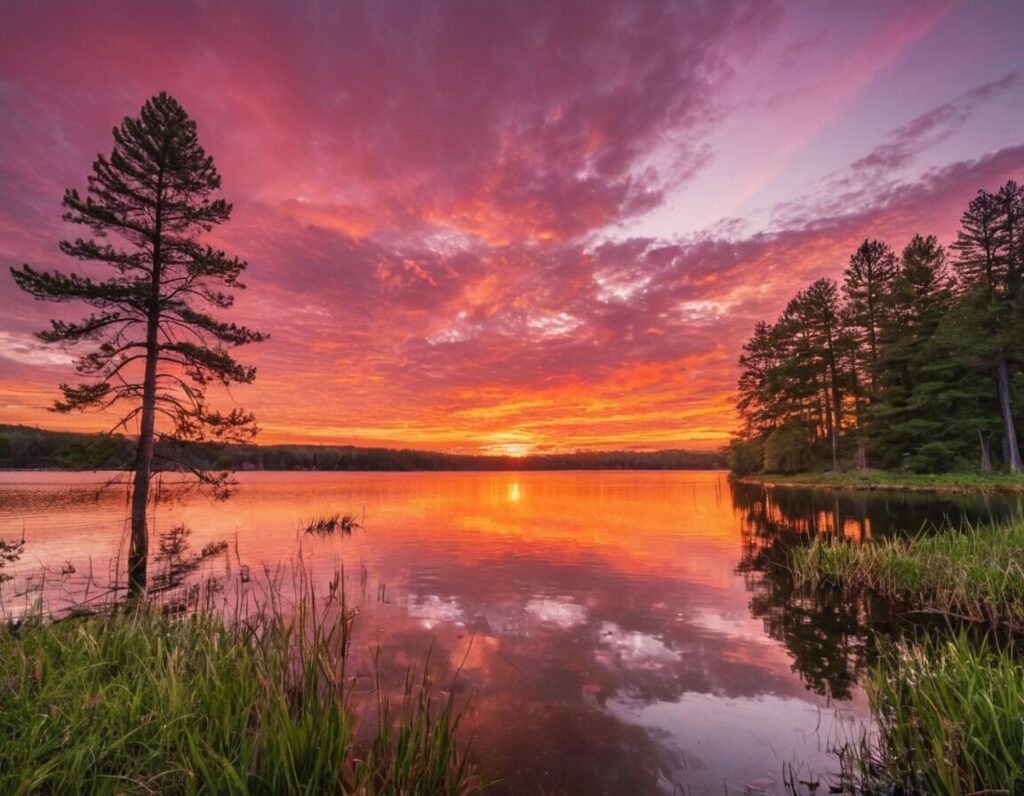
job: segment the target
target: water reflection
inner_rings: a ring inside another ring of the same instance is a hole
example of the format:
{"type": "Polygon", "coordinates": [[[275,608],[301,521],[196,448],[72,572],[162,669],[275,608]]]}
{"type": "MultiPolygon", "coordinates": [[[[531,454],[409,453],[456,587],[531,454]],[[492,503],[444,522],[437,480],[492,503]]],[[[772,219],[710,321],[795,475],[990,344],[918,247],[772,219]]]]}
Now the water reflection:
{"type": "Polygon", "coordinates": [[[855,692],[858,674],[875,657],[877,636],[890,638],[921,630],[923,620],[903,614],[869,594],[852,595],[827,589],[810,593],[796,589],[784,563],[787,546],[804,543],[817,534],[834,534],[860,543],[879,537],[935,532],[945,523],[979,523],[1021,517],[1022,507],[1020,497],[1007,495],[930,495],[918,493],[848,492],[732,484],[732,501],[742,516],[743,555],[737,568],[751,593],[750,613],[763,620],[766,634],[784,644],[793,656],[793,667],[810,690],[844,700],[855,692]]]}
{"type": "MultiPolygon", "coordinates": [[[[855,673],[871,655],[871,629],[890,621],[880,606],[796,594],[773,562],[785,541],[838,528],[858,539],[921,525],[904,501],[876,503],[855,495],[826,496],[730,486],[720,473],[245,473],[237,497],[223,505],[194,496],[158,507],[157,528],[184,523],[193,528],[195,550],[218,538],[231,542],[224,561],[234,592],[251,587],[235,577],[239,567],[301,560],[322,588],[343,565],[349,593],[361,599],[353,672],[369,690],[373,668],[369,650],[379,645],[385,677],[398,685],[407,666],[428,652],[443,683],[461,669],[455,688],[468,702],[466,728],[474,733],[476,752],[500,779],[498,793],[741,793],[754,786],[781,794],[783,764],[798,760],[817,773],[834,767],[825,744],[830,731],[866,714],[855,673]],[[347,537],[306,538],[298,530],[302,519],[342,511],[365,513],[365,529],[347,537]]],[[[120,549],[126,509],[123,493],[96,494],[77,477],[48,474],[0,474],[0,536],[26,534],[26,567],[60,560],[107,562],[120,549]]],[[[950,510],[910,500],[929,512],[950,510]]],[[[984,511],[1003,510],[995,500],[984,511]]]]}
{"type": "Polygon", "coordinates": [[[750,484],[730,484],[734,504],[743,513],[745,523],[752,532],[767,538],[772,537],[832,533],[858,541],[867,541],[875,536],[905,535],[932,531],[948,522],[958,525],[965,522],[975,524],[1024,517],[1024,496],[1008,494],[933,494],[918,492],[815,490],[790,487],[768,487],[750,484]]]}

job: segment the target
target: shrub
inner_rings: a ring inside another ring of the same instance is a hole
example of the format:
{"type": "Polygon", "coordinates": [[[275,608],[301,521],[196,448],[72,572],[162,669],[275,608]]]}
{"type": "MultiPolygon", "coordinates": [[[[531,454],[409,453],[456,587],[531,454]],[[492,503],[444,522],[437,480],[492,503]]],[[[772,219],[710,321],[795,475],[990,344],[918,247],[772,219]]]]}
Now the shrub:
{"type": "Polygon", "coordinates": [[[792,474],[802,472],[811,468],[813,458],[806,426],[799,418],[791,418],[769,434],[764,444],[764,470],[769,473],[792,474]]]}
{"type": "Polygon", "coordinates": [[[949,472],[954,468],[957,456],[944,442],[935,441],[927,443],[920,447],[910,460],[910,466],[913,471],[919,473],[942,473],[949,472]]]}
{"type": "Polygon", "coordinates": [[[733,473],[740,476],[747,475],[761,471],[764,465],[764,437],[755,437],[750,439],[731,439],[729,446],[729,454],[730,468],[733,473]]]}

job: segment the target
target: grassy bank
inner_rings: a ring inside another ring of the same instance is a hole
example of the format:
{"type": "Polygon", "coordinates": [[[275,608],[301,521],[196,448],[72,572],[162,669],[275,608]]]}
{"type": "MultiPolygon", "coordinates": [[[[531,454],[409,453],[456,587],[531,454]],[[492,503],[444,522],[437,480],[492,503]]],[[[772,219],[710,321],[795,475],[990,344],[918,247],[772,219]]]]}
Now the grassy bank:
{"type": "Polygon", "coordinates": [[[876,734],[842,749],[845,778],[861,794],[947,794],[954,796],[983,793],[1024,794],[1024,665],[1010,650],[979,647],[962,635],[946,642],[929,641],[885,647],[878,661],[871,666],[863,682],[876,723],[876,734]]]}
{"type": "Polygon", "coordinates": [[[188,793],[231,794],[328,793],[375,794],[466,794],[480,791],[479,782],[456,739],[458,719],[449,701],[434,702],[425,673],[409,675],[400,704],[393,705],[380,690],[370,698],[369,715],[362,713],[345,670],[351,617],[336,605],[327,620],[307,598],[285,617],[274,611],[233,623],[211,613],[174,620],[155,609],[0,629],[0,793],[188,793]]]}
{"type": "Polygon", "coordinates": [[[869,589],[884,597],[907,603],[918,609],[957,615],[975,621],[1024,629],[1024,523],[1012,522],[918,535],[909,539],[890,539],[867,544],[856,544],[842,539],[819,537],[806,546],[796,546],[790,551],[789,561],[797,582],[814,587],[824,583],[844,588],[869,589]]]}
{"type": "Polygon", "coordinates": [[[995,474],[985,474],[966,472],[938,474],[919,474],[873,470],[841,472],[810,472],[791,475],[771,474],[760,474],[737,477],[737,482],[770,485],[808,487],[848,490],[881,490],[962,493],[967,492],[1024,493],[1024,476],[1001,473],[995,474]]]}
{"type": "MultiPolygon", "coordinates": [[[[1024,665],[1010,642],[998,645],[980,642],[962,633],[951,639],[928,637],[913,643],[883,644],[878,659],[870,665],[862,680],[876,724],[876,734],[842,749],[845,778],[855,792],[866,794],[917,794],[1024,793],[1024,665]]],[[[820,536],[807,546],[793,547],[788,558],[797,583],[812,588],[827,585],[851,590],[866,589],[915,609],[945,614],[1019,632],[1024,628],[1024,523],[1017,522],[937,532],[908,539],[859,544],[820,536]]]]}

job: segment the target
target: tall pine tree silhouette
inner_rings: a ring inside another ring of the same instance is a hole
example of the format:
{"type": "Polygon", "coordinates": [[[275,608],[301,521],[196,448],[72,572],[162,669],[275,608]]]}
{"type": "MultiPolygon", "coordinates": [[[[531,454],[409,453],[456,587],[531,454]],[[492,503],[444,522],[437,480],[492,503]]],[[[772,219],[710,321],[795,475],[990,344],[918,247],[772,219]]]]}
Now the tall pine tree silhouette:
{"type": "MultiPolygon", "coordinates": [[[[225,413],[210,408],[205,394],[210,384],[251,383],[256,370],[237,362],[228,349],[266,339],[261,333],[216,319],[210,312],[233,306],[230,290],[245,287],[238,280],[248,263],[200,242],[201,236],[229,219],[232,205],[214,196],[222,183],[213,161],[198,143],[196,124],[173,97],[163,93],[148,99],[137,118],[127,118],[113,130],[115,145],[109,157],[96,157],[84,199],[75,189],[65,191],[65,221],[86,227],[92,236],[61,242],[61,250],[69,256],[110,270],[103,277],[37,270],[28,265],[11,271],[18,286],[41,301],[84,302],[95,310],[79,322],[56,320],[37,336],[46,343],[89,347],[76,361],[76,370],[85,380],[76,385],[60,384],[63,397],[52,407],[59,412],[96,410],[117,412],[118,421],[111,432],[138,424],[138,442],[133,471],[128,569],[129,594],[134,599],[145,595],[147,584],[148,534],[147,511],[156,440],[172,444],[210,440],[228,442],[249,440],[256,434],[255,417],[237,408],[225,413]]],[[[222,494],[229,484],[228,475],[195,470],[196,476],[222,494]]]]}

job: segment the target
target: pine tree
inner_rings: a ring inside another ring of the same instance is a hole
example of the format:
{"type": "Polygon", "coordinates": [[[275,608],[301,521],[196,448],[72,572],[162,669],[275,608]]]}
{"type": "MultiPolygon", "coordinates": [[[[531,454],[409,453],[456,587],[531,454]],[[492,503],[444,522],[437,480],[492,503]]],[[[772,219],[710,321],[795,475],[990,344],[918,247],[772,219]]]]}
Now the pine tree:
{"type": "Polygon", "coordinates": [[[886,309],[885,296],[890,292],[897,273],[897,263],[895,254],[887,244],[877,240],[865,240],[851,257],[844,275],[844,291],[848,304],[850,323],[859,333],[867,349],[867,379],[873,400],[877,392],[880,330],[886,319],[886,309]]]}
{"type": "Polygon", "coordinates": [[[766,439],[783,425],[788,424],[789,433],[779,438],[792,438],[793,428],[799,428],[815,442],[826,442],[831,450],[833,466],[838,466],[838,449],[844,422],[845,389],[850,380],[843,369],[844,332],[841,327],[839,293],[834,280],[820,279],[796,295],[788,304],[776,324],[758,323],[739,360],[741,368],[738,408],[744,420],[744,439],[750,440],[766,439]]]}
{"type": "Polygon", "coordinates": [[[826,394],[826,432],[830,443],[833,469],[838,469],[838,454],[839,438],[843,424],[843,379],[840,368],[840,355],[838,350],[840,335],[840,312],[838,288],[832,279],[820,279],[813,283],[800,295],[819,369],[826,394]]]}
{"type": "MultiPolygon", "coordinates": [[[[138,423],[138,441],[133,470],[128,578],[131,597],[145,596],[147,583],[148,533],[147,510],[156,439],[177,443],[211,440],[225,442],[250,440],[256,431],[253,415],[236,408],[224,414],[209,407],[205,394],[210,384],[252,383],[256,370],[237,362],[228,349],[265,339],[265,335],[215,318],[210,311],[231,308],[234,296],[225,291],[244,287],[239,279],[247,263],[199,241],[201,236],[229,219],[232,205],[214,195],[222,183],[213,161],[198,143],[196,124],[173,98],[163,92],[147,101],[137,118],[127,118],[113,130],[114,146],[109,158],[100,154],[94,162],[85,198],[71,188],[64,195],[65,221],[86,227],[93,236],[61,242],[61,250],[70,257],[113,269],[107,278],[38,270],[28,265],[11,271],[18,286],[39,300],[58,302],[82,301],[96,310],[78,323],[56,320],[38,336],[46,343],[91,347],[76,360],[76,372],[87,380],[75,385],[61,384],[62,399],[53,405],[57,412],[121,409],[115,430],[138,423]]],[[[228,484],[227,476],[197,471],[202,480],[221,492],[228,484]]]]}
{"type": "Polygon", "coordinates": [[[826,422],[827,400],[823,401],[820,362],[817,355],[804,295],[800,292],[790,300],[775,326],[779,356],[779,366],[773,376],[780,409],[777,426],[795,418],[799,418],[815,440],[826,435],[826,422]]]}
{"type": "Polygon", "coordinates": [[[1006,465],[1011,472],[1020,472],[1023,468],[1016,429],[1011,388],[1011,360],[1021,315],[1021,285],[1024,268],[1024,191],[1011,180],[996,195],[981,190],[970,203],[962,218],[957,240],[953,246],[958,255],[955,265],[963,302],[970,304],[978,323],[970,332],[977,338],[979,348],[991,348],[991,362],[1002,425],[1006,465]]]}
{"type": "Polygon", "coordinates": [[[750,438],[758,436],[772,429],[775,424],[775,389],[773,383],[773,374],[777,366],[777,346],[773,326],[762,321],[755,325],[754,333],[744,346],[739,361],[741,372],[738,385],[739,396],[737,407],[745,422],[744,436],[750,438]]]}
{"type": "Polygon", "coordinates": [[[980,291],[988,303],[995,304],[999,302],[1002,286],[1006,283],[1007,265],[1003,244],[1002,209],[996,195],[981,190],[970,202],[961,219],[957,239],[952,247],[957,255],[955,267],[960,286],[965,291],[980,291]]]}
{"type": "MultiPolygon", "coordinates": [[[[991,464],[990,440],[1001,428],[997,396],[984,376],[991,373],[992,351],[988,341],[979,337],[978,305],[968,302],[951,304],[950,311],[943,317],[931,337],[923,343],[915,359],[917,364],[914,387],[907,403],[905,419],[895,428],[906,451],[913,451],[912,462],[924,450],[941,446],[951,467],[959,460],[968,465],[975,463],[982,471],[991,464]]],[[[915,469],[934,469],[916,465],[915,469]]]]}
{"type": "Polygon", "coordinates": [[[871,429],[875,452],[880,455],[883,466],[894,466],[901,463],[904,456],[929,441],[922,438],[919,411],[911,409],[910,403],[934,352],[926,346],[950,308],[952,298],[950,280],[947,272],[945,251],[934,236],[916,235],[901,253],[898,272],[887,300],[888,312],[880,338],[880,394],[878,404],[871,409],[871,429]]]}

